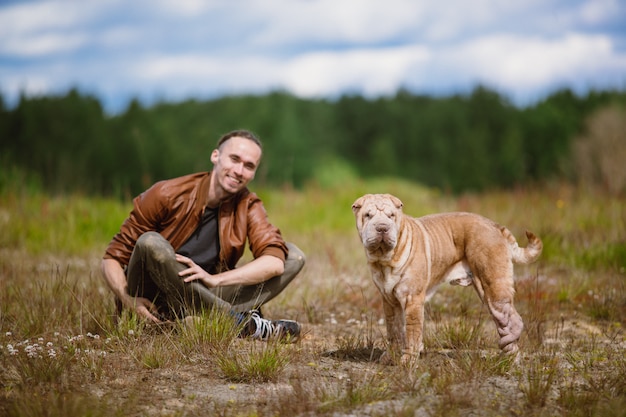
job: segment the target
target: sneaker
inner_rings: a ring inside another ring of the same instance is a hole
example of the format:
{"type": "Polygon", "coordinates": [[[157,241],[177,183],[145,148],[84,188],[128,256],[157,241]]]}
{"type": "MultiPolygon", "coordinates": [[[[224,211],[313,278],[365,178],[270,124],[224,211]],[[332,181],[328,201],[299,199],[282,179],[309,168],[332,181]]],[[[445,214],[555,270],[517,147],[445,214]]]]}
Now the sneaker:
{"type": "Polygon", "coordinates": [[[272,339],[277,339],[292,343],[298,340],[302,328],[298,322],[291,320],[270,320],[263,318],[258,310],[251,310],[248,314],[248,320],[243,329],[240,333],[239,337],[250,337],[257,340],[266,341],[272,339]]]}

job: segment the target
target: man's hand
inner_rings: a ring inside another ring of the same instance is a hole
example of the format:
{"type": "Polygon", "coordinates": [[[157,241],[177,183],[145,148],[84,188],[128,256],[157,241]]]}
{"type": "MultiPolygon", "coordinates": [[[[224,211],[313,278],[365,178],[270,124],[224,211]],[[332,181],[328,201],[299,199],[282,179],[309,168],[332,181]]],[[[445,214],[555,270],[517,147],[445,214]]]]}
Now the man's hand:
{"type": "Polygon", "coordinates": [[[265,281],[272,277],[280,275],[284,272],[284,262],[279,258],[269,255],[261,256],[239,267],[216,274],[210,274],[204,270],[191,259],[176,253],[176,260],[180,263],[189,267],[178,273],[183,278],[184,282],[191,282],[199,279],[206,287],[212,288],[230,285],[255,285],[265,281]]]}
{"type": "Polygon", "coordinates": [[[191,259],[180,254],[176,254],[176,260],[181,263],[187,266],[188,268],[180,272],[179,271],[179,276],[184,278],[183,281],[186,282],[191,282],[197,280],[199,280],[208,287],[213,287],[216,285],[212,281],[212,276],[198,265],[191,259]]]}
{"type": "Polygon", "coordinates": [[[138,316],[139,316],[155,323],[161,323],[161,320],[155,315],[158,311],[156,307],[149,299],[141,297],[130,297],[132,300],[132,304],[129,308],[134,309],[138,316]]]}
{"type": "Polygon", "coordinates": [[[101,265],[102,275],[107,284],[119,300],[123,303],[124,307],[135,311],[140,317],[159,324],[162,321],[156,316],[157,310],[155,305],[148,299],[140,297],[134,297],[128,294],[126,278],[124,271],[121,265],[117,260],[111,259],[103,259],[101,265]]]}

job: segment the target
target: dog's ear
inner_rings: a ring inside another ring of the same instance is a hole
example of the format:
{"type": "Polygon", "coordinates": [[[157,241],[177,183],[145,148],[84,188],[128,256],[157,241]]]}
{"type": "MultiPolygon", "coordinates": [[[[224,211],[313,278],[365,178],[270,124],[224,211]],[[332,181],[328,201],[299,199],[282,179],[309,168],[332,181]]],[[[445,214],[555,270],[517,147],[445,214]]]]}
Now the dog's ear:
{"type": "Polygon", "coordinates": [[[365,196],[362,196],[355,201],[352,206],[352,210],[355,215],[361,209],[363,204],[363,200],[365,199],[365,196]]]}
{"type": "Polygon", "coordinates": [[[403,208],[403,204],[401,200],[398,198],[392,195],[389,195],[390,199],[397,209],[401,209],[403,208]]]}

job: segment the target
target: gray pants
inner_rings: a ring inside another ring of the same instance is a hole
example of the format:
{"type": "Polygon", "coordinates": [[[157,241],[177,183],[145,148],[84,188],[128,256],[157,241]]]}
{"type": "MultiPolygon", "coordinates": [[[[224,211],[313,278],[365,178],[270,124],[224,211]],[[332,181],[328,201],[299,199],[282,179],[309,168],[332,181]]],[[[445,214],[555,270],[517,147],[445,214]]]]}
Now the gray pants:
{"type": "Polygon", "coordinates": [[[163,318],[169,319],[182,317],[204,309],[217,308],[239,312],[247,311],[261,306],[282,292],[304,266],[305,256],[297,246],[288,242],[289,254],[286,260],[284,273],[259,284],[246,286],[238,285],[208,288],[198,281],[185,283],[178,273],[188,267],[176,261],[174,249],[169,242],[156,232],[147,232],[138,238],[127,269],[128,290],[129,294],[150,299],[154,302],[163,318]]]}

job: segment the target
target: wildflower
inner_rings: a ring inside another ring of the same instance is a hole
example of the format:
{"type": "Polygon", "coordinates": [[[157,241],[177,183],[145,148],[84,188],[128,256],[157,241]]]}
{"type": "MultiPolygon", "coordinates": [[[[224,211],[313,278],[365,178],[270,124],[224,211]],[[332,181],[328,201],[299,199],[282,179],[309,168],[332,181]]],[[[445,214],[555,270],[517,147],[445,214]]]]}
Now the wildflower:
{"type": "Polygon", "coordinates": [[[28,357],[31,358],[36,358],[39,356],[37,350],[37,345],[28,345],[25,347],[25,351],[28,357]]]}
{"type": "Polygon", "coordinates": [[[128,330],[128,335],[134,335],[134,331],[131,329],[128,330]]]}
{"type": "Polygon", "coordinates": [[[83,339],[83,335],[75,335],[77,336],[73,336],[69,338],[69,341],[72,342],[79,341],[83,339]]]}
{"type": "Polygon", "coordinates": [[[5,334],[6,337],[10,337],[12,334],[13,333],[9,331],[8,330],[5,334]]]}
{"type": "Polygon", "coordinates": [[[49,349],[48,352],[48,356],[51,358],[56,358],[57,355],[55,350],[53,349],[49,349]]]}
{"type": "Polygon", "coordinates": [[[53,346],[53,343],[51,342],[47,342],[46,347],[50,348],[51,347],[53,346]]]}

